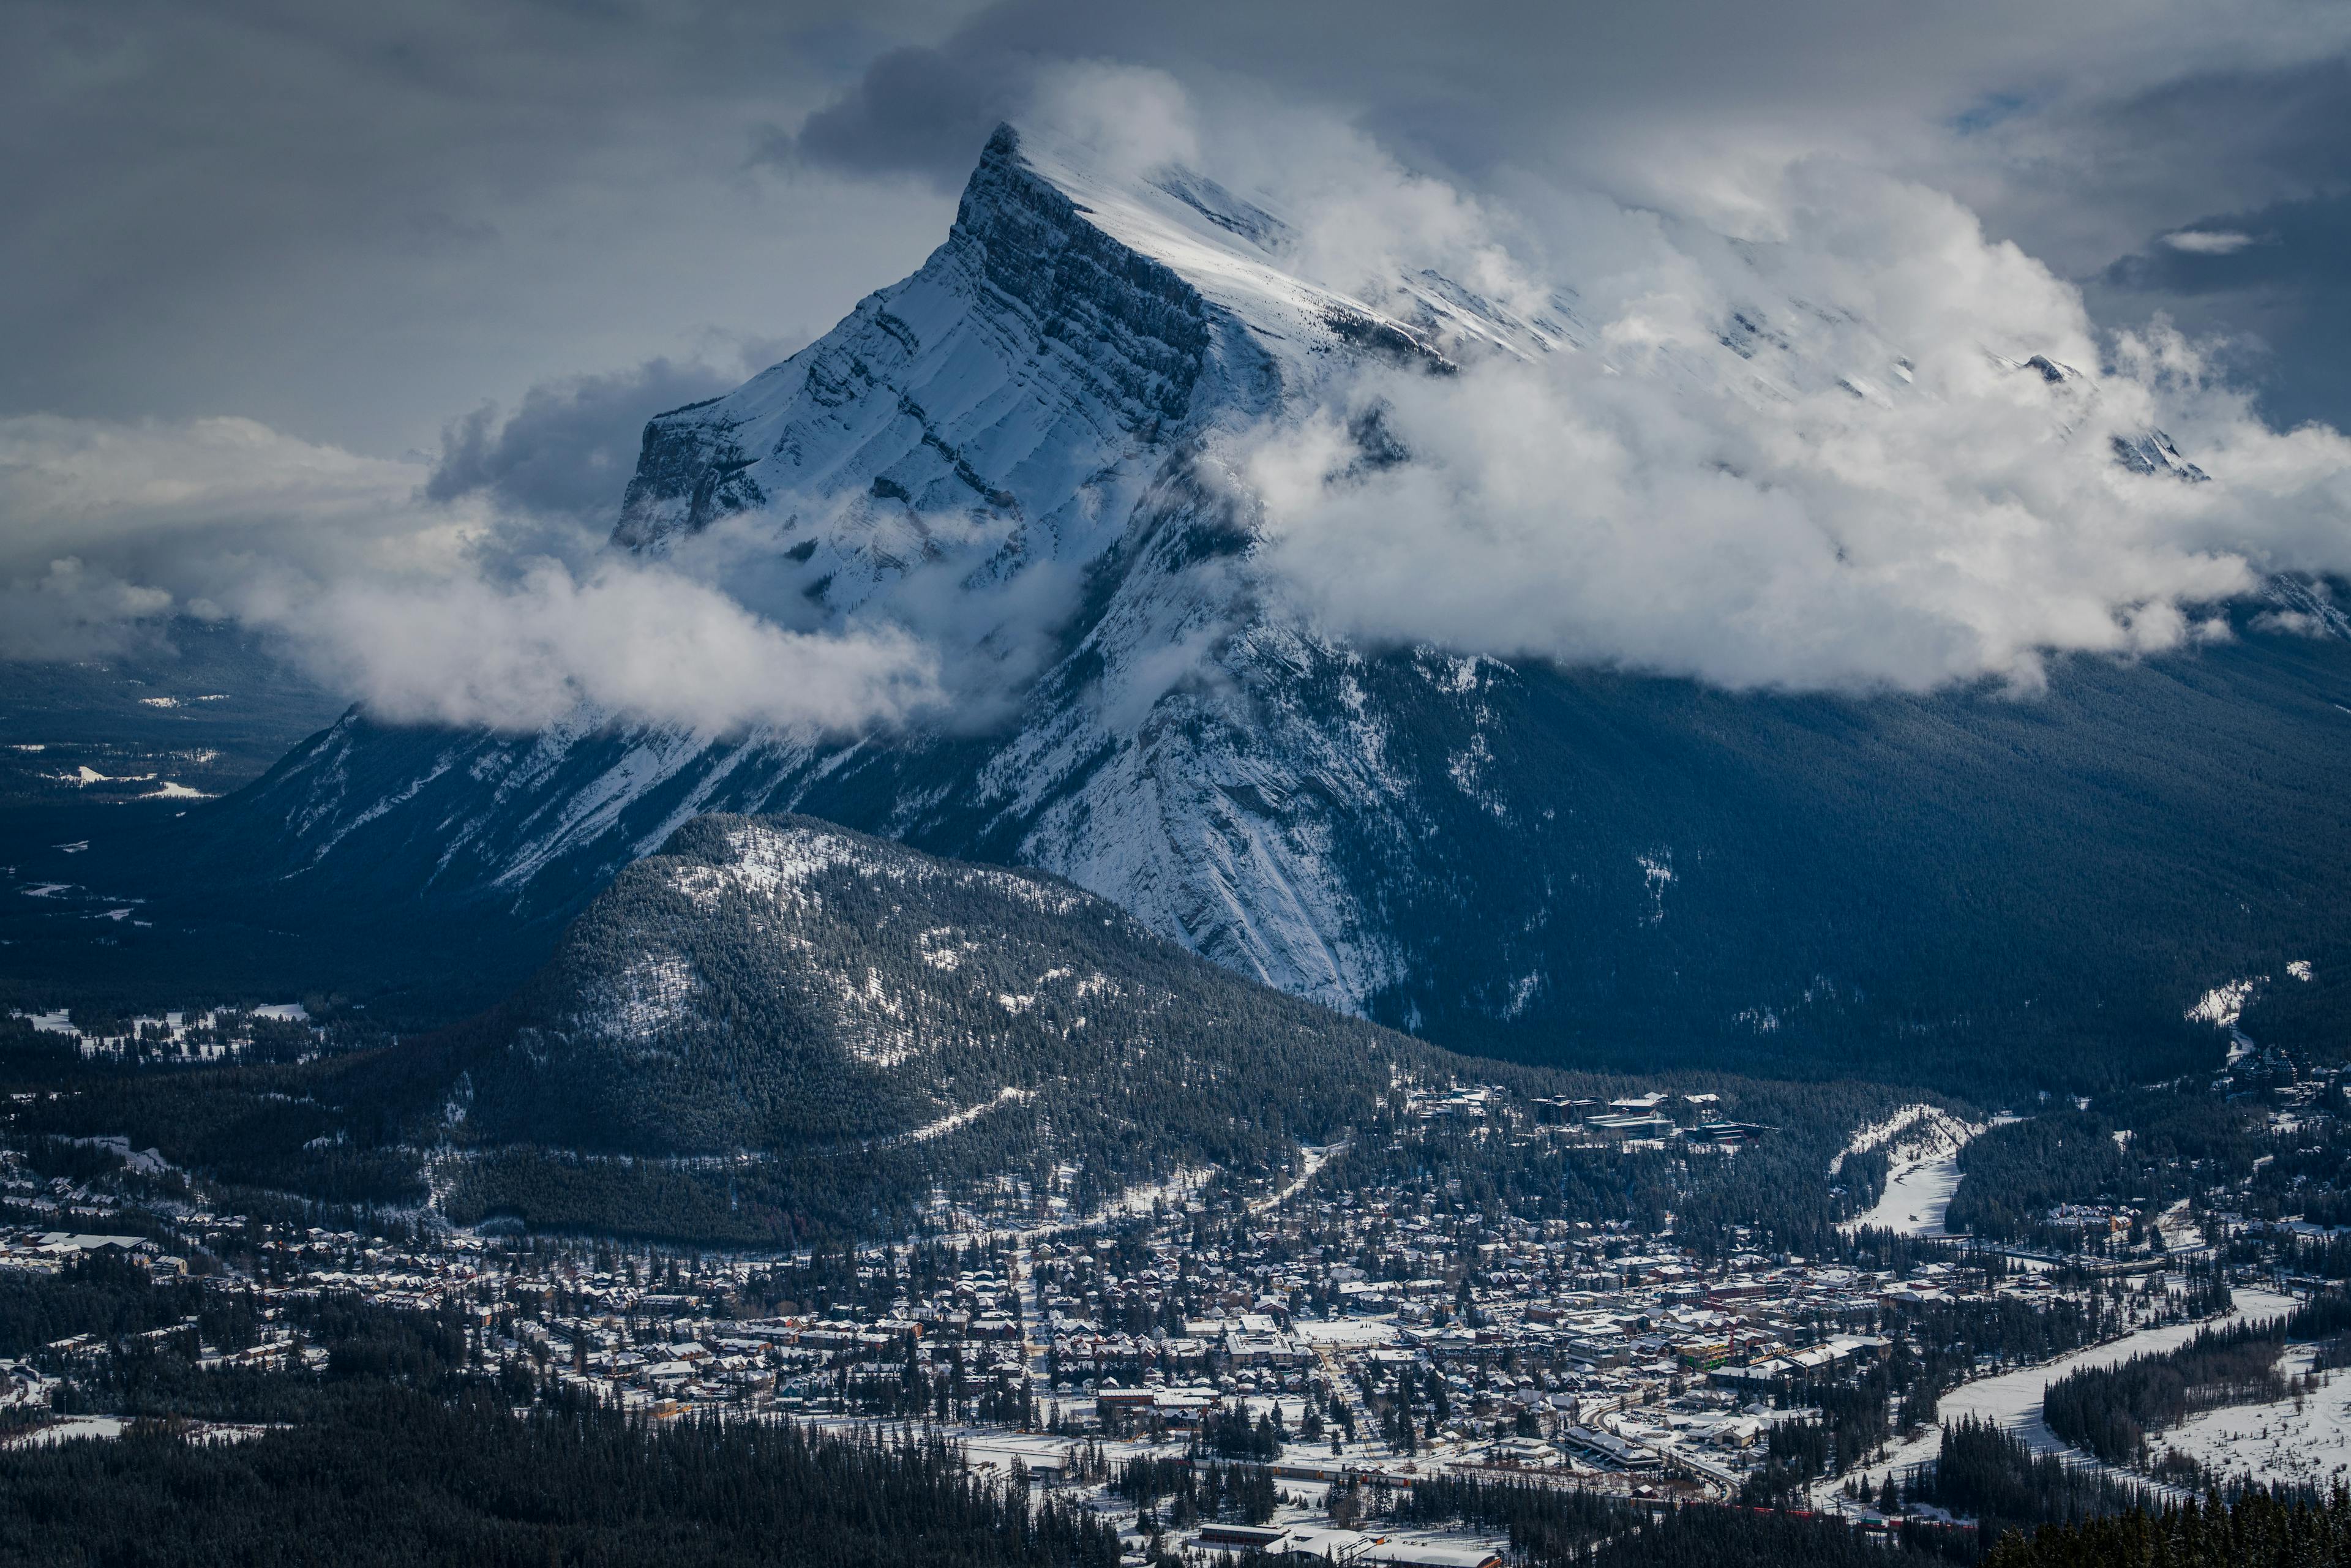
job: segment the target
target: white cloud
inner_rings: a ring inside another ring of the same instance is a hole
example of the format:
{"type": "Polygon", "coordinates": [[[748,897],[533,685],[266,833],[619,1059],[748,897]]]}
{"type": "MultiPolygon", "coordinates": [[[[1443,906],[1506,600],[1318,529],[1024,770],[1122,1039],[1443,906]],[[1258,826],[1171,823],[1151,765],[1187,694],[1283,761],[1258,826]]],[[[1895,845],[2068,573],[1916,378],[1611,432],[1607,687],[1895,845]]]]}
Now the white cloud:
{"type": "Polygon", "coordinates": [[[382,719],[527,730],[564,719],[584,705],[609,714],[722,734],[758,724],[838,734],[898,723],[935,706],[940,699],[935,656],[909,634],[889,627],[834,633],[789,631],[753,614],[722,591],[666,570],[612,562],[581,578],[559,562],[541,561],[507,585],[466,576],[423,583],[382,583],[353,579],[315,587],[257,584],[241,607],[246,620],[287,632],[307,663],[382,719]]]}
{"type": "Polygon", "coordinates": [[[1460,376],[1371,372],[1342,385],[1326,406],[1249,432],[1223,455],[1264,518],[1259,565],[1332,630],[1369,640],[1683,674],[1736,689],[1925,689],[1982,678],[2033,688],[2051,653],[2157,653],[2218,632],[2210,608],[2278,570],[2351,571],[2351,441],[2321,426],[2274,434],[2210,376],[2195,346],[2159,327],[2100,347],[2074,288],[2010,245],[1988,242],[1971,214],[1947,196],[1832,160],[1809,159],[1748,185],[1761,242],[1575,197],[1571,225],[1432,197],[1425,183],[1364,165],[1348,199],[1291,208],[1310,228],[1327,209],[1352,235],[1364,212],[1399,205],[1425,215],[1423,251],[1479,270],[1480,290],[1503,300],[1541,300],[1550,277],[1572,283],[1583,349],[1520,360],[1469,351],[1460,376]],[[2210,483],[2132,474],[2116,463],[2112,438],[2167,429],[2210,483]],[[1363,464],[1357,434],[1374,414],[1414,460],[1387,467],[1363,464]],[[1541,234],[1548,256],[1513,261],[1494,235],[1541,234]],[[2054,381],[2023,363],[2036,354],[2064,369],[2054,381]]]}
{"type": "Polygon", "coordinates": [[[293,656],[334,690],[363,700],[388,720],[527,728],[556,721],[585,702],[617,716],[723,732],[758,724],[833,733],[901,722],[943,702],[936,656],[913,635],[887,625],[828,629],[782,627],[687,570],[602,557],[587,528],[566,534],[539,520],[510,526],[475,497],[444,505],[425,499],[426,465],[367,458],[234,418],[132,425],[37,416],[0,420],[0,604],[7,627],[0,650],[14,657],[78,656],[115,647],[175,612],[228,617],[283,635],[293,656]]]}
{"type": "Polygon", "coordinates": [[[370,457],[291,437],[247,418],[220,417],[172,422],[126,423],[34,414],[0,418],[0,509],[6,556],[114,548],[135,540],[160,549],[173,540],[202,538],[214,546],[277,535],[309,536],[313,546],[341,552],[361,538],[396,538],[409,549],[441,554],[460,534],[465,514],[448,513],[426,522],[411,506],[411,494],[425,475],[419,465],[370,457]]]}
{"type": "Polygon", "coordinates": [[[76,557],[53,560],[42,573],[0,581],[0,659],[75,660],[119,653],[171,612],[174,601],[168,592],[127,582],[106,572],[90,570],[76,557]]]}
{"type": "Polygon", "coordinates": [[[1053,64],[1040,68],[1021,115],[1023,123],[1089,148],[1106,171],[1130,177],[1167,162],[1195,163],[1199,159],[1199,143],[1185,89],[1173,77],[1158,69],[1102,61],[1053,64]]]}
{"type": "Polygon", "coordinates": [[[2251,235],[2239,232],[2220,230],[2191,230],[2174,231],[2161,236],[2162,243],[2172,249],[2191,255],[2229,256],[2255,243],[2251,235]]]}

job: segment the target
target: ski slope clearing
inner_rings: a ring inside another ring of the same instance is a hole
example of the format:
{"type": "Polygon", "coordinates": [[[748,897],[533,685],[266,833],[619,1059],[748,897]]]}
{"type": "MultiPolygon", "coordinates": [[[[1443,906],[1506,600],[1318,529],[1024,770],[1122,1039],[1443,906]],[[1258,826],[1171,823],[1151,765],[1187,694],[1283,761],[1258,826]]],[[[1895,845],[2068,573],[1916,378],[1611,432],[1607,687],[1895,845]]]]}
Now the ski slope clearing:
{"type": "Polygon", "coordinates": [[[1959,1151],[1989,1124],[1967,1123],[1949,1112],[1922,1103],[1904,1107],[1886,1121],[1863,1128],[1832,1165],[1831,1176],[1837,1175],[1847,1156],[1884,1146],[1889,1157],[1889,1176],[1884,1191],[1875,1205],[1844,1228],[1849,1231],[1866,1226],[1910,1236],[1943,1237],[1945,1216],[1961,1178],[1958,1164],[1959,1151]]]}

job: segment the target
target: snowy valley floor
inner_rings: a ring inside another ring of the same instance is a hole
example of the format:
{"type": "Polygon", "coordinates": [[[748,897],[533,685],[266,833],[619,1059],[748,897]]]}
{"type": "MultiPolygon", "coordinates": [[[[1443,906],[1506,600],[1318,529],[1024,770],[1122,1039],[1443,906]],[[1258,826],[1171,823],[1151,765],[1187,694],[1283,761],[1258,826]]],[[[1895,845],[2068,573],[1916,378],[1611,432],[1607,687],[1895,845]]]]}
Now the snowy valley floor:
{"type": "MultiPolygon", "coordinates": [[[[2283,1316],[2298,1304],[2293,1297],[2242,1288],[2235,1292],[2235,1309],[2224,1319],[2146,1329],[2045,1362],[1961,1385],[1940,1399],[1938,1427],[1891,1447],[1883,1458],[1855,1471],[1874,1489],[1889,1474],[1899,1474],[1937,1458],[1940,1443],[1939,1426],[1975,1418],[2021,1436],[2036,1452],[2074,1455],[2088,1465],[2097,1462],[2064,1443],[2041,1419],[2045,1385],[2079,1369],[2116,1364],[2136,1355],[2175,1349],[2207,1326],[2283,1316]]],[[[2260,1406],[2217,1411],[2193,1420],[2174,1436],[2175,1440],[2202,1421],[2217,1422],[2232,1432],[2245,1426],[2249,1417],[2278,1407],[2260,1406]]],[[[2323,1405],[2338,1412],[2330,1437],[2351,1428],[2351,1416],[2342,1416],[2346,1396],[2333,1392],[2309,1402],[2314,1416],[2323,1405]]],[[[1835,1504],[1847,1475],[1819,1482],[1813,1495],[1822,1505],[1835,1504]]],[[[2256,1419],[2250,1429],[2262,1429],[2256,1419]]],[[[2351,1450],[2336,1450],[2350,1458],[2351,1450]]]]}
{"type": "MultiPolygon", "coordinates": [[[[2262,1479],[2327,1488],[2351,1479],[2351,1372],[2321,1373],[2316,1392],[2264,1405],[2231,1406],[2197,1415],[2164,1436],[2164,1440],[2224,1477],[2252,1476],[2262,1479]]],[[[2280,1371],[2290,1378],[2311,1371],[2314,1355],[2309,1347],[2296,1347],[2283,1359],[2280,1371]]]]}

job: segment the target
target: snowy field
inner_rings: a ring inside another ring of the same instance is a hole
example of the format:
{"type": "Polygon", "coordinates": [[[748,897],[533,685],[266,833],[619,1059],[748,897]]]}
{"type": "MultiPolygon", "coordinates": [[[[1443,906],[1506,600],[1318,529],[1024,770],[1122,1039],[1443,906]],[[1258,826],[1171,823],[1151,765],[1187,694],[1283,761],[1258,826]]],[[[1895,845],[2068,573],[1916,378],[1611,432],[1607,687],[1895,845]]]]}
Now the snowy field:
{"type": "MultiPolygon", "coordinates": [[[[44,1447],[78,1439],[120,1439],[130,1424],[129,1418],[106,1415],[68,1416],[1,1440],[0,1447],[44,1447]]],[[[231,1443],[247,1440],[274,1429],[285,1429],[283,1424],[188,1422],[180,1430],[187,1441],[205,1443],[231,1443]]]]}
{"type": "MultiPolygon", "coordinates": [[[[2309,1396],[2263,1405],[2231,1406],[2196,1415],[2160,1439],[2226,1477],[2250,1474],[2259,1479],[2327,1487],[2351,1479],[2351,1372],[2321,1373],[2321,1388],[2309,1396]]],[[[2304,1347],[2283,1357],[2279,1371],[2289,1377],[2309,1372],[2314,1355],[2304,1347]]]]}
{"type": "Polygon", "coordinates": [[[1939,1238],[1947,1235],[1944,1222],[1949,1203],[1961,1180],[1956,1149],[1949,1154],[1895,1167],[1878,1202],[1851,1223],[1853,1228],[1869,1227],[1917,1237],[1939,1238]]]}
{"type": "MultiPolygon", "coordinates": [[[[2203,1327],[2283,1316],[2299,1304],[2293,1297],[2241,1288],[2234,1291],[2235,1308],[2226,1318],[2144,1330],[2043,1363],[1961,1385],[1941,1397],[1938,1413],[1938,1427],[1890,1448],[1885,1458],[1861,1470],[1873,1489],[1886,1477],[1933,1460],[1940,1449],[1939,1424],[1975,1418],[2017,1433],[2037,1452],[2063,1453],[2070,1450],[2042,1421],[2043,1396],[2046,1385],[2076,1370],[2115,1364],[2136,1355],[2170,1350],[2188,1342],[2203,1327]]],[[[1818,1484],[1814,1494],[1824,1501],[1843,1485],[1843,1476],[1818,1484]]]]}
{"type": "Polygon", "coordinates": [[[30,1430],[11,1440],[11,1446],[37,1447],[48,1446],[77,1438],[119,1438],[128,1424],[123,1418],[112,1416],[84,1415],[68,1416],[30,1430]]]}

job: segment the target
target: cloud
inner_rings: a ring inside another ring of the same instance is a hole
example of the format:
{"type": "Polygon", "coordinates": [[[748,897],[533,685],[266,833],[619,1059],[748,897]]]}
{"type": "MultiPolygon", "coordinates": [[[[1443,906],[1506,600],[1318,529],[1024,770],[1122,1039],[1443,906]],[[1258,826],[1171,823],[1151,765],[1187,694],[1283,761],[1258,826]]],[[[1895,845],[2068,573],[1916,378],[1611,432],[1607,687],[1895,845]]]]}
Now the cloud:
{"type": "Polygon", "coordinates": [[[424,584],[388,584],[351,579],[326,585],[256,583],[241,601],[245,620],[287,634],[300,657],[332,688],[355,695],[380,719],[526,731],[576,719],[584,704],[590,712],[719,734],[766,725],[804,734],[855,733],[901,723],[935,708],[941,700],[935,653],[903,631],[888,627],[829,633],[790,632],[754,615],[723,591],[671,572],[615,560],[581,578],[552,560],[534,564],[512,585],[464,577],[424,584]]]}
{"type": "MultiPolygon", "coordinates": [[[[1214,0],[1178,9],[1088,5],[1071,0],[999,0],[966,16],[944,37],[891,50],[804,123],[799,164],[869,178],[916,174],[930,189],[953,190],[985,123],[1033,115],[1052,69],[1110,60],[1180,80],[1213,126],[1278,154],[1301,111],[1365,131],[1455,187],[1481,197],[1509,196],[1525,183],[1572,187],[1742,233],[1762,214],[1751,193],[1792,162],[1827,154],[1949,192],[2061,276],[2080,278],[2213,212],[2351,192],[2351,11],[2268,0],[2221,9],[2196,0],[2143,0],[2057,10],[2019,0],[1970,7],[1887,7],[1856,0],[1802,0],[1764,9],[1718,0],[1678,0],[1641,7],[1495,5],[1434,15],[1400,0],[1306,0],[1280,6],[1214,0]]],[[[2320,399],[2334,423],[2351,424],[2351,388],[2335,370],[2335,343],[2275,329],[2342,292],[2333,282],[2294,281],[2260,301],[2209,295],[2195,313],[2210,333],[2264,336],[2298,413],[2320,399]]],[[[2090,306],[2109,330],[2145,321],[2143,302],[2094,288],[2090,306]]]]}
{"type": "Polygon", "coordinates": [[[425,476],[421,464],[364,456],[328,444],[301,441],[253,420],[231,417],[130,423],[38,414],[0,418],[0,567],[17,576],[69,554],[124,573],[149,571],[214,588],[237,576],[236,559],[251,551],[317,564],[333,562],[399,570],[449,561],[481,528],[478,516],[417,509],[413,494],[425,476]]]}
{"type": "Polygon", "coordinates": [[[1983,214],[1996,231],[2016,238],[2065,276],[2087,276],[2163,233],[2235,226],[2212,215],[2343,193],[2351,186],[2351,63],[2341,38],[2317,35],[2306,58],[2252,62],[2183,52],[2173,71],[2116,80],[2097,75],[1980,137],[1963,140],[1910,164],[1905,171],[1950,190],[1983,214]]]}
{"type": "Polygon", "coordinates": [[[940,28],[938,0],[546,4],[541,0],[420,0],[394,10],[227,0],[198,6],[127,0],[97,16],[76,0],[18,0],[0,62],[0,140],[19,152],[0,164],[0,413],[46,411],[120,422],[240,413],[278,430],[379,456],[433,447],[445,418],[488,397],[513,406],[526,388],[575,369],[693,357],[709,329],[770,333],[839,317],[878,278],[905,271],[934,243],[951,206],[934,192],[804,172],[787,182],[743,170],[757,128],[820,108],[876,52],[940,28]]]}
{"type": "Polygon", "coordinates": [[[2172,202],[2210,200],[2213,178],[2246,174],[2245,165],[2340,158],[2322,137],[2330,110],[2326,78],[2351,47],[2351,19],[2288,0],[2256,0],[2221,11],[2198,0],[2142,0],[2060,10],[2016,0],[1964,7],[1887,7],[1859,0],[1798,0],[1764,9],[1724,0],[1667,0],[1646,6],[1488,5],[1436,15],[1405,0],[1204,0],[1184,8],[1102,6],[1076,0],[1001,0],[972,13],[942,37],[889,52],[810,122],[848,167],[946,172],[953,159],[931,133],[914,138],[893,111],[934,127],[1010,114],[1025,107],[1029,78],[1047,62],[1113,61],[1169,72],[1223,117],[1261,121],[1274,106],[1315,109],[1358,126],[1473,184],[1506,165],[1683,210],[1729,171],[1815,152],[1833,152],[1923,178],[1958,170],[2041,187],[2110,215],[2107,160],[2127,163],[2131,201],[2162,200],[2154,171],[2172,166],[2172,202]]]}
{"type": "MultiPolygon", "coordinates": [[[[634,467],[646,419],[654,413],[719,395],[747,379],[745,370],[659,357],[627,371],[572,377],[532,386],[509,415],[486,403],[444,428],[442,450],[424,491],[429,499],[444,502],[477,495],[517,511],[610,523],[634,467]]],[[[771,344],[753,370],[788,356],[787,345],[771,344]]]]}
{"type": "MultiPolygon", "coordinates": [[[[434,498],[427,465],[372,459],[297,440],[245,419],[120,425],[43,416],[0,420],[0,653],[25,658],[78,657],[121,647],[175,612],[231,619],[277,636],[292,658],[330,689],[363,701],[387,720],[526,729],[558,722],[585,705],[611,716],[718,732],[765,725],[805,734],[860,731],[904,722],[945,702],[936,652],[896,624],[793,628],[779,624],[681,565],[642,563],[601,553],[603,528],[516,521],[490,503],[529,463],[499,467],[504,432],[465,457],[488,476],[434,498]]],[[[528,432],[569,429],[566,415],[601,410],[604,393],[572,387],[542,400],[513,449],[538,451],[528,432]]]]}
{"type": "Polygon", "coordinates": [[[2174,250],[2199,256],[2229,256],[2255,243],[2251,235],[2236,231],[2188,229],[2172,232],[2160,236],[2160,242],[2174,250]]]}
{"type": "Polygon", "coordinates": [[[2351,292],[2345,289],[2343,257],[2351,252],[2351,189],[2330,195],[2304,197],[2249,209],[2203,214],[2185,233],[2198,236],[2251,236],[2252,244],[2219,246],[2172,244],[2181,231],[2168,231],[2103,269],[2086,285],[2094,308],[2109,320],[2132,321],[2164,313],[2198,336],[2220,340],[2228,368],[2254,389],[2265,416],[2284,426],[2316,419],[2341,427],[2351,423],[2351,292]]]}
{"type": "Polygon", "coordinates": [[[1033,91],[1036,60],[1022,52],[985,48],[954,52],[928,47],[907,47],[885,52],[872,62],[851,89],[807,117],[796,133],[769,139],[761,151],[765,162],[793,159],[860,175],[914,174],[943,192],[956,191],[969,173],[975,152],[998,123],[1023,113],[1033,91]]]}
{"type": "Polygon", "coordinates": [[[0,582],[0,659],[71,661],[120,653],[153,635],[174,607],[172,594],[89,570],[79,559],[70,557],[52,561],[42,574],[0,582]]]}
{"type": "Polygon", "coordinates": [[[974,41],[947,47],[905,47],[883,55],[839,99],[808,116],[796,134],[769,139],[758,154],[763,162],[803,163],[865,176],[914,175],[943,192],[958,192],[970,173],[977,152],[998,124],[1009,121],[1083,145],[1105,169],[1125,174],[1163,162],[1196,161],[1199,150],[1185,88],[1165,69],[1107,59],[1074,59],[974,41]]]}
{"type": "Polygon", "coordinates": [[[1750,172],[1813,152],[1834,152],[1949,190],[2064,276],[2084,276],[2203,214],[2343,191],[2351,101],[2343,59],[2351,8],[2279,0],[1887,5],[1865,0],[1463,5],[1440,11],[1399,0],[1208,0],[1178,8],[1035,0],[679,0],[678,4],[423,0],[396,7],[291,7],[267,0],[186,4],[17,0],[0,78],[0,413],[46,411],[120,422],[240,413],[280,431],[381,457],[434,446],[449,414],[587,367],[689,359],[708,327],[768,332],[829,321],[936,245],[974,149],[997,118],[1027,110],[1050,66],[1105,60],[1170,75],[1236,128],[1267,123],[1286,108],[1322,110],[1479,194],[1522,173],[1667,210],[1736,209],[1750,172]]]}
{"type": "MultiPolygon", "coordinates": [[[[2277,434],[2220,379],[2202,348],[2165,327],[2102,340],[2074,288],[2011,246],[1988,241],[1973,214],[1946,195],[1835,160],[1807,159],[1752,191],[1745,225],[1778,236],[1761,243],[1583,199],[1564,225],[1429,193],[1426,181],[1373,162],[1304,176],[1320,192],[1284,208],[1310,232],[1327,211],[1352,235],[1368,212],[1419,213],[1426,254],[1477,271],[1479,291],[1527,310],[1553,293],[1552,265],[1568,259],[1577,348],[1520,359],[1458,343],[1462,374],[1372,371],[1343,382],[1320,408],[1247,431],[1220,453],[1235,486],[1261,515],[1259,570],[1322,625],[1348,638],[1687,675],[1733,689],[1923,690],[1980,679],[2034,689],[2052,653],[2154,653],[2221,632],[2212,609],[2277,571],[2351,572],[2351,441],[2321,425],[2277,434]],[[2127,471],[2112,444],[2165,429],[2215,478],[2199,484],[2127,471]],[[1550,232],[1559,253],[1517,257],[1496,236],[1550,232]]],[[[1308,237],[1300,255],[1362,253],[1308,237]]]]}

